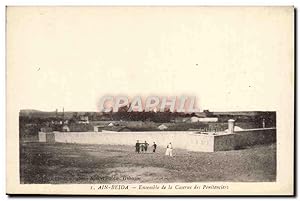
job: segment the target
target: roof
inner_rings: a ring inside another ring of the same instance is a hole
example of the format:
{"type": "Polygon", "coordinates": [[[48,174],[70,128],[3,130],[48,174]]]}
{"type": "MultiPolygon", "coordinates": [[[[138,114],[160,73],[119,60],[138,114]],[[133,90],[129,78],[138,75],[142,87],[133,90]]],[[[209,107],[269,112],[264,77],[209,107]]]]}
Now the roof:
{"type": "Polygon", "coordinates": [[[166,125],[162,124],[161,124],[161,125],[157,127],[161,130],[163,130],[168,128],[166,125]]]}
{"type": "Polygon", "coordinates": [[[101,130],[113,131],[117,132],[121,132],[123,130],[129,130],[131,129],[125,126],[107,126],[105,127],[99,127],[103,129],[101,130]]]}
{"type": "Polygon", "coordinates": [[[51,132],[54,130],[50,127],[43,127],[39,129],[41,130],[39,131],[44,132],[51,132]]]}

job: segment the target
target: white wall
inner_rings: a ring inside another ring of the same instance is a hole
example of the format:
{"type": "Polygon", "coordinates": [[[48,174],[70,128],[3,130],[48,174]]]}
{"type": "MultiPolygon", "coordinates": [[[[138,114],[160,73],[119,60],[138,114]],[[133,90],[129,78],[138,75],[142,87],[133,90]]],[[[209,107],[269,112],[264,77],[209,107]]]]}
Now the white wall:
{"type": "Polygon", "coordinates": [[[226,134],[226,133],[218,135],[204,134],[196,134],[195,132],[181,131],[161,131],[139,132],[111,132],[113,131],[105,132],[59,132],[47,133],[39,132],[39,142],[50,142],[55,140],[55,142],[66,143],[93,144],[127,145],[134,147],[137,140],[141,142],[147,141],[151,146],[154,142],[161,148],[165,149],[170,141],[173,145],[174,149],[178,148],[193,151],[209,152],[218,151],[232,150],[238,147],[269,143],[276,141],[276,128],[263,128],[259,129],[252,129],[240,131],[233,134],[226,134]],[[45,136],[49,134],[49,137],[45,136]]]}
{"type": "Polygon", "coordinates": [[[137,140],[141,142],[147,141],[151,146],[155,142],[158,146],[158,148],[166,148],[170,141],[175,149],[178,148],[191,150],[196,151],[213,151],[213,136],[201,134],[196,134],[193,132],[179,131],[157,131],[153,132],[55,132],[55,142],[70,143],[93,144],[102,144],[121,145],[125,145],[134,146],[137,140]]]}
{"type": "Polygon", "coordinates": [[[38,133],[39,137],[39,142],[46,142],[46,134],[48,134],[44,132],[40,132],[38,133]]]}

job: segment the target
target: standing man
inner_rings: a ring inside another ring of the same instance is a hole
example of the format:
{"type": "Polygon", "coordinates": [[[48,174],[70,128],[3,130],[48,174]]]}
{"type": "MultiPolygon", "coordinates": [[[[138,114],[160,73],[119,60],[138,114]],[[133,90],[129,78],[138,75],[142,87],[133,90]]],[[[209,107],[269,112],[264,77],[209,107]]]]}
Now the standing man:
{"type": "Polygon", "coordinates": [[[141,154],[142,153],[144,153],[145,146],[144,143],[140,143],[141,154]]]}
{"type": "Polygon", "coordinates": [[[138,153],[140,153],[140,144],[138,139],[135,145],[136,151],[138,153]]]}
{"type": "Polygon", "coordinates": [[[155,153],[157,146],[155,143],[154,141],[152,146],[153,148],[153,153],[155,153]]]}
{"type": "Polygon", "coordinates": [[[169,144],[169,150],[170,148],[169,152],[169,156],[173,157],[173,153],[171,152],[173,152],[173,148],[171,142],[169,144]]]}
{"type": "Polygon", "coordinates": [[[171,142],[167,145],[167,149],[165,155],[170,156],[172,157],[173,155],[172,150],[173,152],[173,148],[171,142]]]}
{"type": "Polygon", "coordinates": [[[145,145],[144,149],[146,153],[147,151],[147,147],[148,149],[149,144],[145,141],[144,145],[145,143],[144,147],[145,145]]]}

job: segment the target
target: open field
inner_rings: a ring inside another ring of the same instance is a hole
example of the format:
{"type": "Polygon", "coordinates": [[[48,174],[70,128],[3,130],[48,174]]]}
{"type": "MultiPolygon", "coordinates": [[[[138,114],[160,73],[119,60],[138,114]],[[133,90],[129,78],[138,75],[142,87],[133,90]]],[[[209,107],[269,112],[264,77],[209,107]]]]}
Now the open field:
{"type": "Polygon", "coordinates": [[[67,144],[57,143],[53,144],[39,143],[20,143],[20,175],[21,183],[55,183],[59,184],[66,183],[136,183],[199,182],[216,181],[249,182],[276,181],[276,144],[258,146],[236,150],[210,153],[198,152],[190,152],[175,148],[174,152],[175,156],[171,158],[164,155],[165,147],[158,145],[158,151],[154,154],[150,152],[145,154],[138,154],[134,152],[134,146],[92,145],[67,144]]]}

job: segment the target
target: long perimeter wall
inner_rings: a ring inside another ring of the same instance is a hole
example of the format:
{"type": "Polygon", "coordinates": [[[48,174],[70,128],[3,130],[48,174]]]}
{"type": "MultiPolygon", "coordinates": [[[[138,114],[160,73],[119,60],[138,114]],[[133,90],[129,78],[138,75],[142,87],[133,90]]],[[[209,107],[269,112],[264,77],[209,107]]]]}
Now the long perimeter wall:
{"type": "Polygon", "coordinates": [[[77,132],[54,132],[56,142],[69,143],[95,144],[125,145],[134,146],[137,140],[140,142],[148,141],[146,142],[152,145],[154,141],[158,146],[158,148],[164,148],[171,142],[174,148],[178,148],[199,151],[204,151],[208,152],[213,151],[213,136],[209,135],[198,135],[192,132],[177,132],[171,131],[163,132],[157,131],[159,132],[83,132],[85,133],[77,132]]]}
{"type": "Polygon", "coordinates": [[[186,149],[192,151],[196,151],[209,152],[231,150],[244,146],[249,146],[257,144],[262,144],[274,142],[276,141],[276,128],[264,128],[260,129],[254,129],[241,131],[231,134],[221,133],[217,135],[207,134],[198,134],[194,132],[180,131],[164,131],[142,132],[55,132],[47,133],[39,132],[39,142],[77,143],[80,144],[99,144],[122,145],[128,145],[134,147],[136,141],[142,142],[147,141],[151,146],[154,142],[161,148],[165,149],[169,142],[171,142],[174,148],[186,149]]]}

